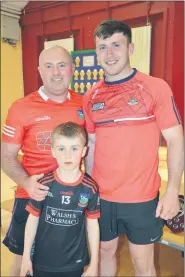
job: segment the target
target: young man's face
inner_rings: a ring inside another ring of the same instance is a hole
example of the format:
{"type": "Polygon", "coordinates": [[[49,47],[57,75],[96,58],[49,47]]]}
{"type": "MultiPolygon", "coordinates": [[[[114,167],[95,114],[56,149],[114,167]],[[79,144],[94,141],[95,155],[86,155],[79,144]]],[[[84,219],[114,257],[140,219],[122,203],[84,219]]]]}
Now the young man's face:
{"type": "Polygon", "coordinates": [[[54,159],[55,157],[60,168],[67,171],[71,171],[74,169],[79,168],[80,162],[81,164],[81,159],[85,156],[87,148],[84,145],[81,137],[77,136],[79,137],[70,138],[63,136],[59,137],[61,138],[55,138],[53,147],[52,148],[52,152],[54,159]]]}
{"type": "Polygon", "coordinates": [[[47,92],[48,96],[52,95],[56,96],[60,96],[68,90],[72,76],[74,67],[73,66],[71,58],[68,52],[56,47],[57,48],[53,48],[49,49],[43,53],[40,59],[39,67],[38,69],[42,79],[44,86],[45,91],[47,92]]]}
{"type": "Polygon", "coordinates": [[[129,56],[132,55],[133,51],[133,45],[132,43],[128,43],[128,40],[126,36],[125,36],[121,33],[115,33],[110,37],[105,39],[96,37],[96,52],[99,60],[105,72],[105,75],[108,81],[114,81],[119,80],[123,78],[122,76],[124,72],[124,68],[126,70],[129,65],[129,56]]]}

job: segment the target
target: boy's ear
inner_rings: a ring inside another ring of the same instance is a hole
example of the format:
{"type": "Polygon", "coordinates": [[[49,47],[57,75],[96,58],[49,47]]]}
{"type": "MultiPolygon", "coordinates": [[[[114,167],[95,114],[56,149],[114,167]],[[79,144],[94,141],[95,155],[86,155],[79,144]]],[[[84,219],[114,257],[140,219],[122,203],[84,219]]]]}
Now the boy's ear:
{"type": "Polygon", "coordinates": [[[82,158],[84,158],[86,154],[87,150],[87,149],[86,145],[83,149],[82,156],[82,158]]]}

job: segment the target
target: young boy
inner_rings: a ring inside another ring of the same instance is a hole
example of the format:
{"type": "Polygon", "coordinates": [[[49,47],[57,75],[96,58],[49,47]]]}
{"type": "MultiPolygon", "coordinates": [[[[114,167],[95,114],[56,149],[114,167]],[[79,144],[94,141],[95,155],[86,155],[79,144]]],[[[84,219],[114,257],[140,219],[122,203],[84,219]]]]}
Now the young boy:
{"type": "Polygon", "coordinates": [[[90,176],[81,172],[80,167],[81,159],[85,156],[87,148],[86,145],[86,134],[83,128],[75,123],[69,122],[57,126],[54,130],[51,138],[52,154],[58,163],[58,169],[45,175],[39,182],[50,187],[48,194],[45,200],[38,202],[34,200],[30,200],[26,208],[30,214],[27,221],[25,232],[25,241],[21,272],[21,276],[31,275],[35,276],[62,277],[73,277],[88,276],[98,276],[99,237],[99,230],[98,219],[100,215],[100,210],[99,195],[96,183],[92,180],[90,176]],[[90,263],[85,273],[83,273],[85,267],[89,262],[88,252],[86,238],[86,233],[85,224],[87,227],[87,231],[91,255],[90,263]],[[33,266],[30,257],[31,249],[35,239],[35,246],[33,258],[33,266]]]}

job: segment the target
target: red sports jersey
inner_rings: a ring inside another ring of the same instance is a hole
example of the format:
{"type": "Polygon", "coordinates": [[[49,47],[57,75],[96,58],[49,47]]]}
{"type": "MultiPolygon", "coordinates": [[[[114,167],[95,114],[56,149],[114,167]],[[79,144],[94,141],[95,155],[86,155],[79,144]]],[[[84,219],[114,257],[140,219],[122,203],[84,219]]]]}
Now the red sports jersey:
{"type": "Polygon", "coordinates": [[[93,172],[92,177],[98,184],[100,188],[100,195],[102,199],[110,201],[126,203],[133,202],[142,202],[151,200],[155,198],[158,192],[160,185],[160,177],[158,173],[158,151],[160,134],[161,130],[170,128],[180,124],[180,118],[172,94],[171,90],[167,83],[161,79],[155,78],[134,70],[133,74],[127,78],[117,82],[109,83],[102,80],[97,84],[88,92],[84,95],[84,109],[87,131],[91,134],[96,134],[96,141],[93,172]]]}
{"type": "MultiPolygon", "coordinates": [[[[7,143],[20,144],[23,155],[22,165],[27,172],[31,175],[35,174],[46,173],[57,168],[57,164],[51,153],[51,144],[50,140],[53,129],[60,124],[68,121],[72,121],[84,126],[84,118],[82,108],[82,96],[81,96],[74,92],[69,90],[68,97],[63,103],[58,103],[51,100],[45,95],[43,93],[41,88],[39,91],[34,92],[23,98],[14,102],[9,110],[5,125],[3,129],[2,140],[7,143]]],[[[16,197],[23,198],[29,198],[29,197],[25,190],[19,186],[18,187],[16,193],[16,197]]]]}

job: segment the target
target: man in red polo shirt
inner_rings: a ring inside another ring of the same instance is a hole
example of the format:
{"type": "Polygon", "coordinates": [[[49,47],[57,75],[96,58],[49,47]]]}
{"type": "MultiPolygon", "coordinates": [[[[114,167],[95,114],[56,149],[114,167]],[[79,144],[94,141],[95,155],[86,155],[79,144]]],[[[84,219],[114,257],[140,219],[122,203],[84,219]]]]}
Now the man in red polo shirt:
{"type": "Polygon", "coordinates": [[[178,213],[179,209],[178,197],[183,167],[183,134],[179,116],[170,88],[165,81],[142,73],[130,67],[129,57],[133,52],[133,45],[131,41],[131,28],[122,21],[106,20],[97,27],[94,35],[96,43],[97,56],[105,72],[105,79],[96,84],[84,97],[84,111],[87,130],[89,134],[89,150],[86,162],[86,170],[93,178],[99,186],[101,205],[100,227],[101,239],[100,271],[101,276],[116,276],[116,252],[118,244],[118,239],[121,234],[126,234],[128,238],[130,251],[135,270],[135,276],[156,276],[154,264],[154,242],[159,241],[162,234],[164,219],[170,219],[178,213]],[[169,176],[167,189],[165,195],[159,200],[160,177],[158,173],[158,151],[161,131],[167,143],[168,153],[168,166],[169,176]]]}
{"type": "Polygon", "coordinates": [[[39,71],[44,85],[37,91],[31,93],[27,96],[14,102],[9,110],[5,125],[3,129],[2,140],[2,167],[6,174],[18,185],[15,195],[15,201],[11,224],[3,243],[8,247],[10,251],[16,254],[14,263],[11,270],[11,276],[19,276],[24,244],[24,231],[28,213],[25,208],[30,197],[38,201],[43,200],[47,194],[48,187],[41,185],[38,181],[44,174],[57,168],[56,160],[51,156],[51,143],[50,141],[51,133],[56,126],[63,122],[72,121],[84,126],[84,120],[82,108],[82,97],[74,92],[68,89],[74,68],[71,57],[67,50],[59,46],[56,46],[43,50],[39,58],[39,71]],[[24,155],[21,164],[17,158],[18,153],[21,148],[24,155]]]}

